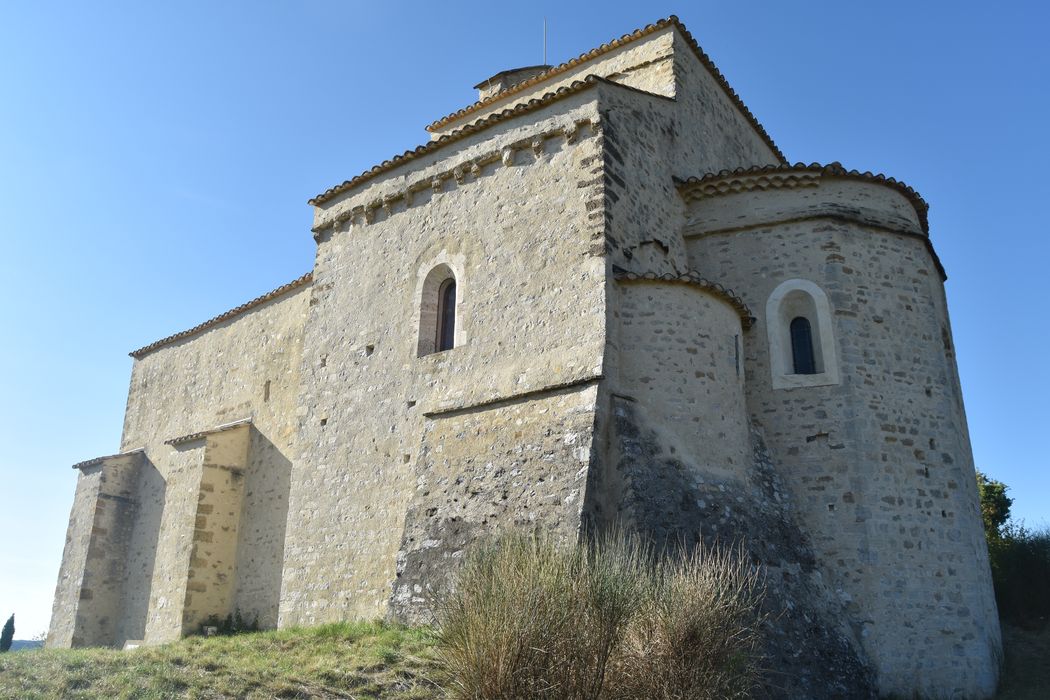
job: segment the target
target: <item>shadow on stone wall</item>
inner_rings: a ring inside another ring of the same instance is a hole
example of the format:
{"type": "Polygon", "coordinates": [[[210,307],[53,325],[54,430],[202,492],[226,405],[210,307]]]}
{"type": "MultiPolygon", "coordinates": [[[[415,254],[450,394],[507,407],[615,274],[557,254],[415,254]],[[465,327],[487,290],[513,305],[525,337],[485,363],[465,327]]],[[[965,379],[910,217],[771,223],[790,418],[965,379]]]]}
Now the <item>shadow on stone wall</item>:
{"type": "Polygon", "coordinates": [[[607,462],[592,469],[585,510],[590,531],[619,526],[642,533],[658,546],[740,546],[743,554],[762,569],[766,594],[762,612],[767,616],[763,664],[766,669],[763,697],[852,698],[875,698],[873,674],[857,649],[840,603],[823,582],[811,546],[792,516],[790,501],[758,432],[753,433],[754,464],[751,472],[734,480],[704,474],[702,465],[686,464],[671,447],[663,444],[648,423],[644,407],[635,401],[613,396],[611,424],[598,427],[609,435],[607,462]]]}
{"type": "Polygon", "coordinates": [[[249,466],[244,489],[244,499],[238,544],[237,580],[234,605],[249,622],[257,616],[260,628],[273,628],[277,627],[292,465],[292,461],[268,437],[253,426],[250,437],[249,452],[249,466]]]}
{"type": "Polygon", "coordinates": [[[115,643],[119,648],[128,640],[144,640],[149,604],[166,493],[166,482],[156,467],[145,455],[141,462],[138,486],[139,502],[134,520],[125,572],[123,603],[121,608],[124,613],[115,643]]]}

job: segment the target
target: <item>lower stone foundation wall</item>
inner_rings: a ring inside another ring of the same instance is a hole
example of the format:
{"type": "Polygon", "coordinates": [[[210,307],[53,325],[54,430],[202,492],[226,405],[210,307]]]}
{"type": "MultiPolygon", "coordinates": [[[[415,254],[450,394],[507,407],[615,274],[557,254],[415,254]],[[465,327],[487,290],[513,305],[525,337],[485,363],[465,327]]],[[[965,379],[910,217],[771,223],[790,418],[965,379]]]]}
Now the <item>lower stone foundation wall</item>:
{"type": "Polygon", "coordinates": [[[390,606],[391,616],[402,621],[430,621],[435,597],[446,591],[470,544],[509,528],[541,530],[565,541],[575,541],[579,537],[586,476],[590,460],[592,431],[597,384],[593,383],[556,391],[518,401],[513,400],[485,407],[428,416],[416,467],[417,487],[408,510],[390,606]]]}

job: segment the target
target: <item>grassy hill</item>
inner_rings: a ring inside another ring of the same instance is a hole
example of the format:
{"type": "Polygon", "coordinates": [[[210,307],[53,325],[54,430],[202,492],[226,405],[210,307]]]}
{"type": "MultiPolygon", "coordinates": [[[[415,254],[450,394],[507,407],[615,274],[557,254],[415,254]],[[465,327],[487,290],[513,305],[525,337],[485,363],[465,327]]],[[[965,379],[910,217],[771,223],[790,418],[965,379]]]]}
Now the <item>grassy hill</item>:
{"type": "MultiPolygon", "coordinates": [[[[126,652],[104,649],[70,650],[31,650],[0,655],[0,700],[132,698],[142,700],[241,698],[435,699],[443,697],[434,641],[430,631],[375,623],[346,623],[318,627],[205,639],[191,638],[172,644],[126,652]]],[[[1045,698],[1050,681],[1050,625],[1038,632],[1005,626],[1006,662],[1000,700],[1032,700],[1045,698]]]]}
{"type": "Polygon", "coordinates": [[[137,700],[183,698],[386,698],[420,699],[441,697],[441,691],[432,678],[440,675],[434,657],[434,641],[428,631],[375,623],[346,623],[317,627],[209,638],[190,638],[172,644],[129,651],[102,649],[29,651],[0,655],[0,697],[5,700],[133,698],[137,700]]]}

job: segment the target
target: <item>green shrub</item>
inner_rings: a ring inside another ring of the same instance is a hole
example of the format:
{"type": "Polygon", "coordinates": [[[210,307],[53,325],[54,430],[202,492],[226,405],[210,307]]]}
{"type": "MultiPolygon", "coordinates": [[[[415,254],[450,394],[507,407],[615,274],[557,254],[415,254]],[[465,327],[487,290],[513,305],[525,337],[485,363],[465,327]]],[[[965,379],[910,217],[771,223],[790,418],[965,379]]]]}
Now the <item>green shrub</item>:
{"type": "Polygon", "coordinates": [[[560,547],[545,537],[509,534],[492,543],[476,547],[468,557],[454,591],[438,605],[439,656],[447,672],[454,698],[693,698],[746,696],[757,680],[759,584],[755,570],[724,551],[674,551],[664,558],[637,537],[614,535],[585,546],[560,547]]]}
{"type": "Polygon", "coordinates": [[[209,627],[215,628],[215,635],[226,636],[259,631],[258,618],[257,614],[250,623],[243,617],[239,608],[233,613],[229,614],[224,618],[220,618],[216,615],[210,615],[200,626],[199,634],[206,635],[209,627]]]}
{"type": "Polygon", "coordinates": [[[1010,511],[1013,500],[1007,496],[1008,486],[977,471],[976,477],[998,611],[1001,619],[1012,624],[1032,629],[1041,629],[1050,619],[1050,528],[1034,531],[1013,521],[1010,511]]]}
{"type": "Polygon", "coordinates": [[[989,553],[997,604],[1001,618],[1014,624],[1029,628],[1042,628],[1050,618],[1050,529],[1031,531],[1023,525],[1008,523],[1002,527],[999,534],[988,538],[989,553]]]}

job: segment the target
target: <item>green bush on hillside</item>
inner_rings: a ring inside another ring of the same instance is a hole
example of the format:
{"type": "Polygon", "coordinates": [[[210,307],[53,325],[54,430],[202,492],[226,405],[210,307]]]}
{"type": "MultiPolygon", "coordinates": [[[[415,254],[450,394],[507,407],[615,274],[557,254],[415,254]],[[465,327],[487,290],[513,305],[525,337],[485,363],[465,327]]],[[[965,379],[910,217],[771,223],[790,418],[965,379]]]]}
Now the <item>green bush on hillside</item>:
{"type": "Polygon", "coordinates": [[[1050,527],[1034,531],[1011,520],[1010,508],[1014,500],[1005,495],[1009,487],[1002,482],[989,478],[978,470],[977,482],[998,611],[1002,620],[1027,628],[1040,628],[1050,620],[1050,527]]]}
{"type": "Polygon", "coordinates": [[[1002,619],[1026,628],[1040,628],[1050,620],[1050,529],[1031,531],[1023,525],[1008,524],[1003,527],[1000,536],[988,538],[989,554],[998,609],[1002,619]]]}

